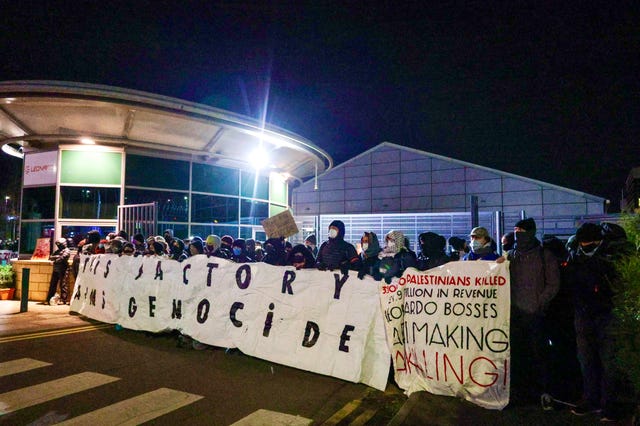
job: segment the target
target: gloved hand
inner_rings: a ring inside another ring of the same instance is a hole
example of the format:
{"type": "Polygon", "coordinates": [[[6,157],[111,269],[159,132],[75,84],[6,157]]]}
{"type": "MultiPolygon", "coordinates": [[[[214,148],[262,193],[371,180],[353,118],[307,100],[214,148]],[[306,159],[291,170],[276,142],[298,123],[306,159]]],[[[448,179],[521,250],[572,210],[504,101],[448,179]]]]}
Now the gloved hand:
{"type": "Polygon", "coordinates": [[[341,273],[345,276],[348,276],[349,272],[349,265],[347,264],[342,264],[344,265],[340,265],[340,269],[341,273]]]}
{"type": "Polygon", "coordinates": [[[321,271],[325,271],[327,268],[326,264],[322,263],[317,263],[316,265],[317,269],[321,271]]]}
{"type": "Polygon", "coordinates": [[[392,280],[392,277],[385,277],[384,280],[386,284],[390,284],[392,280]]]}
{"type": "Polygon", "coordinates": [[[360,270],[358,273],[357,277],[361,280],[365,277],[366,273],[364,270],[360,270]]]}

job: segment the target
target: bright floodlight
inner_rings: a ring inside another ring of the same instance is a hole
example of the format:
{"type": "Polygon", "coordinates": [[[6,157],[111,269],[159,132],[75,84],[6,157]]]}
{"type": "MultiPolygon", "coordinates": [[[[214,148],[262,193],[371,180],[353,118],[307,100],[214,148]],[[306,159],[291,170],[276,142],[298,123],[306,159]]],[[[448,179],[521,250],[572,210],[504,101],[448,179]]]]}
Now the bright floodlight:
{"type": "Polygon", "coordinates": [[[95,140],[91,139],[93,138],[86,137],[84,137],[80,139],[80,141],[82,144],[91,145],[95,145],[95,140]]]}
{"type": "Polygon", "coordinates": [[[249,156],[249,161],[252,166],[256,169],[261,169],[265,167],[269,164],[269,157],[266,151],[261,147],[259,147],[252,152],[249,156]]]}

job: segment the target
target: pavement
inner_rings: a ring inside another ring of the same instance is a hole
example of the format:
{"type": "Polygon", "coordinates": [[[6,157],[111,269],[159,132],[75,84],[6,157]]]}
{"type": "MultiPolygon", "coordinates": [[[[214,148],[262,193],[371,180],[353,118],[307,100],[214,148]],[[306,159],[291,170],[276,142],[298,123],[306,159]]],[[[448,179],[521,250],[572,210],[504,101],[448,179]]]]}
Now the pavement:
{"type": "MultiPolygon", "coordinates": [[[[471,403],[454,397],[433,395],[427,392],[414,392],[408,398],[400,395],[402,391],[391,381],[384,395],[377,395],[380,404],[398,406],[397,410],[389,422],[384,423],[390,426],[433,425],[587,425],[600,424],[598,416],[579,417],[572,415],[566,406],[560,406],[557,410],[544,411],[538,403],[511,405],[500,411],[484,409],[471,403]]],[[[35,334],[53,330],[87,326],[102,323],[69,311],[69,305],[59,305],[53,306],[45,305],[41,302],[29,302],[25,312],[21,312],[21,302],[17,300],[0,300],[0,342],[9,336],[35,334]]],[[[632,419],[628,417],[622,421],[613,424],[632,425],[632,419]]]]}
{"type": "Polygon", "coordinates": [[[0,300],[0,337],[28,334],[66,328],[85,326],[93,324],[98,324],[98,322],[74,313],[70,313],[69,305],[45,305],[41,302],[29,301],[25,312],[21,312],[21,300],[0,300]]]}

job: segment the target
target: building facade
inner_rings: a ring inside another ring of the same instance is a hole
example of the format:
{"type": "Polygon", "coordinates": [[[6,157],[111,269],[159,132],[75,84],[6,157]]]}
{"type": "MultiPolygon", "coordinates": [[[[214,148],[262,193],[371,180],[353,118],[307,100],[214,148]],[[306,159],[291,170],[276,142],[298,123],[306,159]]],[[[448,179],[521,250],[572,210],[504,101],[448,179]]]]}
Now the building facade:
{"type": "Polygon", "coordinates": [[[289,208],[289,183],[311,177],[317,170],[324,171],[332,167],[332,158],[309,141],[299,136],[229,112],[171,98],[111,87],[60,82],[0,82],[0,140],[3,152],[23,158],[23,184],[20,220],[20,253],[32,253],[38,238],[84,235],[91,229],[98,229],[103,235],[117,229],[119,207],[155,203],[156,230],[173,229],[175,235],[182,238],[194,235],[206,236],[212,234],[265,239],[260,221],[289,208]]]}
{"type": "MultiPolygon", "coordinates": [[[[584,217],[604,216],[607,199],[493,169],[390,143],[385,142],[322,174],[315,180],[308,181],[293,190],[292,203],[295,216],[313,216],[330,217],[338,215],[386,215],[429,213],[434,214],[472,212],[476,203],[478,212],[485,213],[484,217],[495,217],[494,212],[499,212],[503,220],[499,227],[508,230],[523,216],[532,217],[537,220],[539,234],[571,235],[584,217]]],[[[419,232],[432,230],[423,228],[419,232]]]]}

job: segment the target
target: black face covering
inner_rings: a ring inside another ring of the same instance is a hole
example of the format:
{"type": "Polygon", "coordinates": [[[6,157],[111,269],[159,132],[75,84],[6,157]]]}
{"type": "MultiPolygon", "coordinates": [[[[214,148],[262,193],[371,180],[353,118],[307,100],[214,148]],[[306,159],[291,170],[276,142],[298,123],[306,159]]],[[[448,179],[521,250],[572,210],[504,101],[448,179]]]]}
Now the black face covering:
{"type": "Polygon", "coordinates": [[[532,233],[519,231],[515,233],[515,248],[526,249],[531,248],[534,244],[535,238],[532,233]]]}
{"type": "Polygon", "coordinates": [[[590,243],[592,244],[585,245],[581,245],[580,247],[582,251],[586,254],[589,254],[593,252],[597,248],[599,244],[595,243],[590,243]]]}

